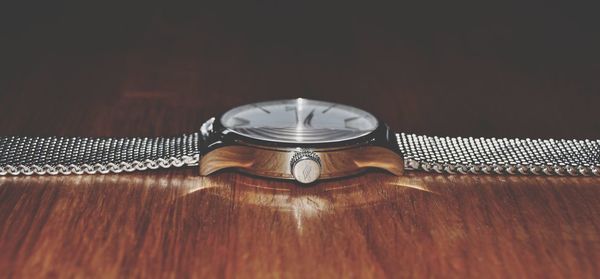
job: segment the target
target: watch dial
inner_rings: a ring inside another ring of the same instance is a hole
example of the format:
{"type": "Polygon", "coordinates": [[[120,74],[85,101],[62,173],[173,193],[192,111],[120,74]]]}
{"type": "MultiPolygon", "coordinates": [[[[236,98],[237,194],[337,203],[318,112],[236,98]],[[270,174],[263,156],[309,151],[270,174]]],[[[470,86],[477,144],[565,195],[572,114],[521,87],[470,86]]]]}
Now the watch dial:
{"type": "Polygon", "coordinates": [[[336,142],[354,139],[368,134],[377,128],[378,122],[374,116],[363,110],[348,106],[334,103],[299,98],[297,99],[262,102],[241,106],[230,110],[222,116],[221,123],[230,130],[241,135],[255,139],[275,142],[294,143],[319,143],[336,142]]]}

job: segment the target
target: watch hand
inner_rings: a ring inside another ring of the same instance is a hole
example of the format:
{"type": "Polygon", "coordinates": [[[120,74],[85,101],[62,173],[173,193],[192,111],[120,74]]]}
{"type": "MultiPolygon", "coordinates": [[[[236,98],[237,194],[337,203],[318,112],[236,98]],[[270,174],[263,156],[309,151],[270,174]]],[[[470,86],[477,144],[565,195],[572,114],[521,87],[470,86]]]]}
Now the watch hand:
{"type": "Polygon", "coordinates": [[[313,109],[306,117],[303,122],[303,125],[306,127],[311,127],[311,123],[312,119],[314,116],[315,109],[313,109]]]}

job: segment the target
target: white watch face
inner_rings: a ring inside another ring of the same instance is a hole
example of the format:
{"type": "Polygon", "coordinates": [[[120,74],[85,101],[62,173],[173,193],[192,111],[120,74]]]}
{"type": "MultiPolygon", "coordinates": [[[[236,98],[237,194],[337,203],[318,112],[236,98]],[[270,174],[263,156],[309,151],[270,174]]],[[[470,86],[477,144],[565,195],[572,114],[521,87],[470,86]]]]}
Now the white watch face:
{"type": "Polygon", "coordinates": [[[344,141],[354,139],[368,134],[377,128],[378,122],[374,116],[367,112],[357,108],[334,103],[299,98],[295,99],[261,102],[237,107],[226,112],[220,120],[224,127],[238,134],[255,139],[275,142],[292,143],[326,143],[344,141]]]}

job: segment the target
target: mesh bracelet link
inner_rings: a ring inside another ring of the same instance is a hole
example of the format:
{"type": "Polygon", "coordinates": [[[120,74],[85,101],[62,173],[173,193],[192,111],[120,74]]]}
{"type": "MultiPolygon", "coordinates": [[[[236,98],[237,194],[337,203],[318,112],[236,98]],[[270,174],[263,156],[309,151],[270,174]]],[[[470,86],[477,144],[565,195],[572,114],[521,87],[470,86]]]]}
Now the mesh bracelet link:
{"type": "Polygon", "coordinates": [[[111,138],[49,137],[0,137],[0,175],[41,175],[114,173],[138,171],[152,169],[191,166],[197,165],[200,157],[199,144],[200,137],[198,133],[167,138],[111,138]]]}
{"type": "MultiPolygon", "coordinates": [[[[400,150],[404,157],[405,169],[452,174],[489,174],[534,175],[590,176],[600,176],[600,140],[506,139],[484,138],[434,137],[401,133],[396,135],[400,150]]],[[[115,173],[198,165],[200,157],[200,147],[201,137],[199,132],[170,138],[128,138],[0,137],[0,175],[42,175],[115,173]]]]}
{"type": "Polygon", "coordinates": [[[404,157],[406,170],[420,170],[430,172],[456,174],[498,174],[521,175],[549,175],[572,176],[600,176],[600,140],[569,140],[539,139],[514,139],[443,137],[434,137],[401,133],[396,135],[401,152],[404,157]]]}

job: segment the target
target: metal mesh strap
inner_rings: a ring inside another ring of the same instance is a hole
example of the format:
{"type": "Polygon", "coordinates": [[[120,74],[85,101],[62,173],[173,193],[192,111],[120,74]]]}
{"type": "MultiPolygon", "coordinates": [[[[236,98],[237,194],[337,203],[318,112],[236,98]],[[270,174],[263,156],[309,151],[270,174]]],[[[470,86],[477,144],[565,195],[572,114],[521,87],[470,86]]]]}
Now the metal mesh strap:
{"type": "Polygon", "coordinates": [[[397,137],[400,149],[404,156],[406,170],[419,170],[442,173],[483,174],[516,174],[585,176],[590,175],[600,176],[600,140],[568,140],[514,139],[433,137],[399,133],[397,137]]]}
{"type": "MultiPolygon", "coordinates": [[[[600,176],[600,140],[550,140],[432,137],[401,133],[397,135],[400,150],[404,156],[406,169],[445,173],[482,174],[523,174],[546,175],[591,175],[600,176]]],[[[199,132],[172,138],[101,138],[27,137],[0,137],[0,175],[84,174],[129,172],[139,170],[198,165],[200,155],[200,137],[199,132]]]]}
{"type": "Polygon", "coordinates": [[[192,134],[169,138],[97,138],[33,137],[0,137],[0,175],[67,174],[82,174],[130,172],[140,170],[198,165],[199,157],[199,133],[192,134]]]}

